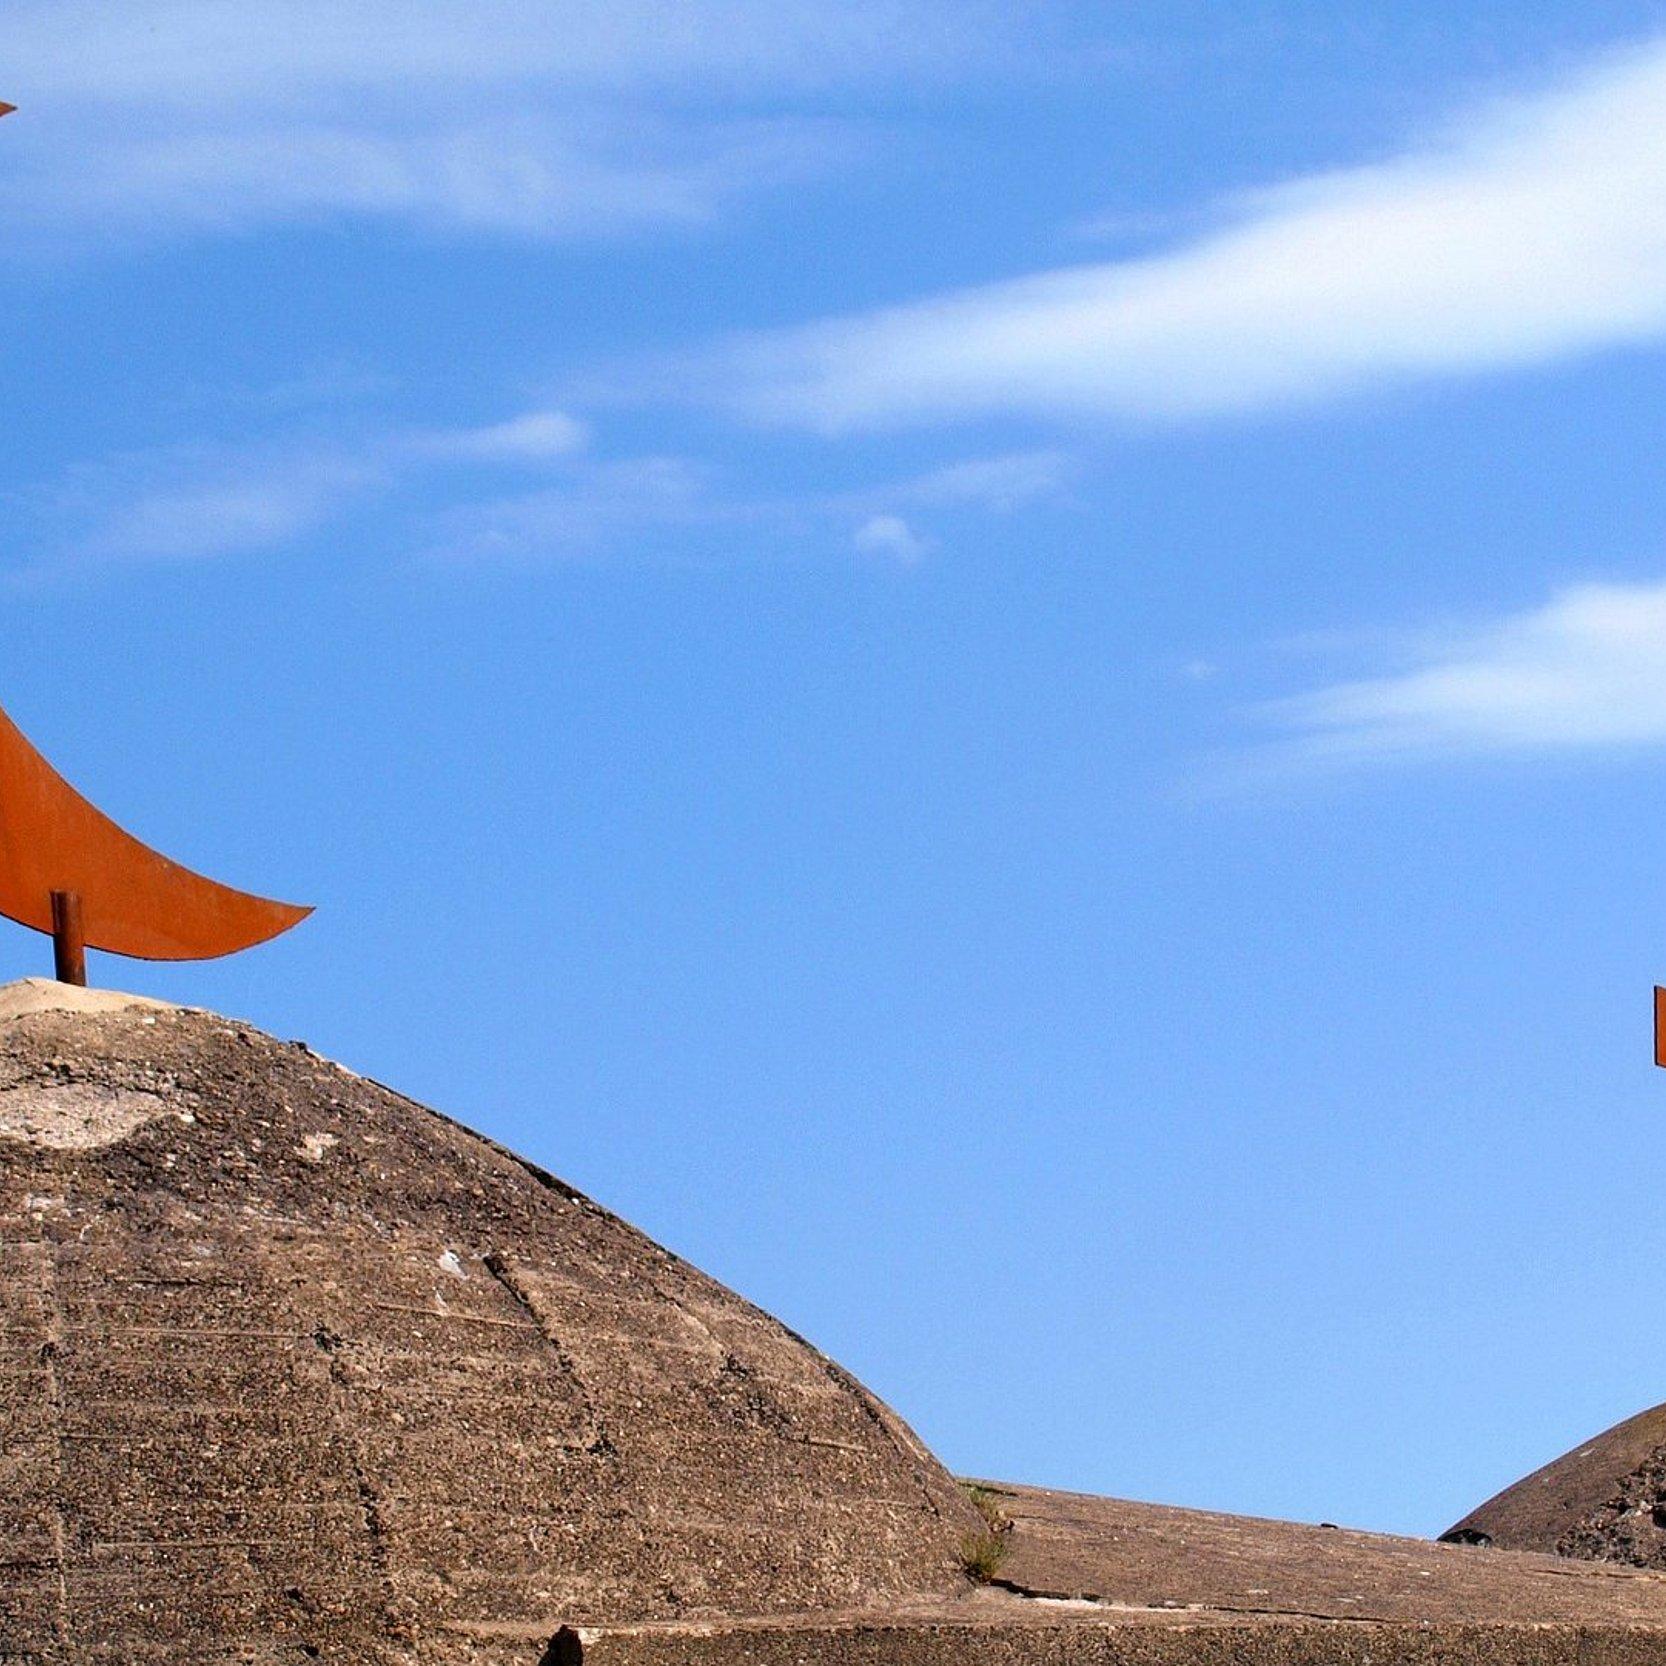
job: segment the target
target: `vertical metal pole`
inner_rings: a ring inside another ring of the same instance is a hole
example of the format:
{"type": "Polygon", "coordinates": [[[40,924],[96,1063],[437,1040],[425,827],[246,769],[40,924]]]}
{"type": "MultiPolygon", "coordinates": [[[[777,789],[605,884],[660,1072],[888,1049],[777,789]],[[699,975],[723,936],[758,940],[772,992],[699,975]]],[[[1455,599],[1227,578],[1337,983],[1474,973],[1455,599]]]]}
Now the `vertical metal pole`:
{"type": "Polygon", "coordinates": [[[84,939],[80,893],[71,891],[53,891],[51,897],[56,980],[63,983],[84,986],[87,982],[84,939]]]}

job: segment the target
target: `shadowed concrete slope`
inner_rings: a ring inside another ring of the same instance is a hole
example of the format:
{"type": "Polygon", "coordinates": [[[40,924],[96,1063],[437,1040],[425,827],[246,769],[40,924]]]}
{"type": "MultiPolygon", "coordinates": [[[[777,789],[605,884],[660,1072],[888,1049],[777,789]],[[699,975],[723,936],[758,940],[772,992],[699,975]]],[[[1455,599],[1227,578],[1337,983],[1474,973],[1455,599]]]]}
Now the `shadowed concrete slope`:
{"type": "MultiPolygon", "coordinates": [[[[465,1638],[550,1636],[559,1621],[748,1614],[924,1601],[964,1589],[956,1552],[979,1518],[905,1426],[837,1367],[780,1325],[559,1182],[432,1112],[308,1053],[216,1016],[96,997],[67,1012],[74,993],[38,985],[0,991],[0,1411],[6,1486],[0,1496],[0,1659],[61,1662],[475,1659],[465,1638]]],[[[535,1663],[544,1650],[517,1643],[509,1658],[535,1663]]]]}
{"type": "Polygon", "coordinates": [[[1510,1486],[1457,1523],[1444,1537],[1524,1549],[1666,1569],[1666,1406],[1656,1406],[1621,1423],[1510,1486]]]}

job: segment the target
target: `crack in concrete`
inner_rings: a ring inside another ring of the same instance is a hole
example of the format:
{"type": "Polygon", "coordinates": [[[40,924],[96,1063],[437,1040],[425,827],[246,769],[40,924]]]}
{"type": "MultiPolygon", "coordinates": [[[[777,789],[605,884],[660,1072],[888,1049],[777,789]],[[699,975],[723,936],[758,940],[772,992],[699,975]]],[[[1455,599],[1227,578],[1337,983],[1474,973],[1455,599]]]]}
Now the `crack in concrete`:
{"type": "Polygon", "coordinates": [[[577,1395],[586,1436],[582,1449],[596,1456],[611,1456],[617,1449],[598,1411],[590,1390],[576,1364],[568,1353],[549,1318],[500,1251],[491,1251],[483,1257],[484,1268],[493,1279],[529,1317],[537,1331],[554,1353],[557,1364],[577,1395]]]}
{"type": "Polygon", "coordinates": [[[1025,1600],[1094,1606],[1111,1611],[1162,1614],[1218,1614],[1319,1621],[1341,1625],[1401,1625],[1409,1623],[1402,1618],[1372,1614],[1340,1614],[1324,1611],[1277,1606],[1245,1605],[1216,1602],[1162,1603],[1139,1603],[1088,1592],[1068,1592],[1030,1586],[1012,1579],[998,1576],[985,1582],[989,1587],[1025,1600]]]}

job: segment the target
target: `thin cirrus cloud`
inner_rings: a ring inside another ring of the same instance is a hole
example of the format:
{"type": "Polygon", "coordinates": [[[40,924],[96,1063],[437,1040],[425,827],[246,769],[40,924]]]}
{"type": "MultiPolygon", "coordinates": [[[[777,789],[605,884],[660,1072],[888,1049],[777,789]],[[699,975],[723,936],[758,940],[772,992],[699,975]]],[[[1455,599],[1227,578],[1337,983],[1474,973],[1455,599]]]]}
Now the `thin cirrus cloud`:
{"type": "Polygon", "coordinates": [[[1285,732],[1278,752],[1288,760],[1316,763],[1361,764],[1428,758],[1567,753],[1666,743],[1666,582],[1656,583],[1584,583],[1564,588],[1536,607],[1465,630],[1430,634],[1412,643],[1395,668],[1379,675],[1334,683],[1266,706],[1257,714],[1285,732]]]}
{"type": "Polygon", "coordinates": [[[833,430],[1007,415],[1171,421],[1289,406],[1385,384],[1547,362],[1666,335],[1666,41],[1611,58],[1536,96],[1494,101],[1453,123],[1439,140],[1390,160],[1306,178],[1237,203],[1232,224],[1160,256],[1078,266],[733,343],[716,354],[728,402],[747,416],[833,430]]]}
{"type": "Polygon", "coordinates": [[[543,406],[477,425],[418,428],[391,423],[327,440],[298,434],[243,444],[181,445],[115,455],[79,464],[15,496],[26,559],[0,564],[0,583],[32,586],[79,574],[141,563],[183,563],[296,548],[369,501],[408,521],[406,540],[444,561],[527,563],[614,554],[651,533],[661,557],[692,541],[710,552],[738,552],[747,538],[790,539],[795,547],[848,547],[909,562],[939,548],[939,537],[918,527],[915,514],[1007,513],[1042,500],[1063,500],[1078,462],[1062,450],[1031,450],[969,456],[859,490],[769,495],[736,490],[732,480],[686,456],[596,454],[588,425],[566,410],[543,406]],[[446,483],[448,506],[434,509],[427,488],[438,480],[446,483]]]}
{"type": "Polygon", "coordinates": [[[544,479],[552,471],[583,475],[587,428],[565,411],[539,408],[484,426],[413,431],[396,429],[331,443],[279,442],[243,447],[179,447],[132,454],[72,470],[55,485],[22,495],[21,514],[30,527],[29,544],[39,552],[25,564],[5,570],[9,582],[37,583],[68,571],[136,562],[188,562],[294,546],[365,499],[442,471],[472,466],[544,479]]]}
{"type": "Polygon", "coordinates": [[[826,532],[859,554],[910,564],[942,548],[942,538],[918,525],[917,514],[969,510],[1005,513],[1046,500],[1063,500],[1076,473],[1076,459],[1059,450],[1035,450],[966,457],[922,473],[902,476],[865,489],[780,495],[738,492],[723,473],[683,457],[650,455],[607,460],[590,458],[535,490],[460,504],[439,518],[432,553],[448,561],[524,563],[613,554],[650,534],[658,558],[689,542],[708,553],[738,553],[759,536],[774,551],[829,547],[826,532]]]}
{"type": "Polygon", "coordinates": [[[861,137],[827,122],[785,118],[768,121],[705,121],[688,126],[649,115],[623,122],[614,112],[600,110],[576,119],[505,113],[483,118],[437,112],[432,120],[307,124],[284,116],[226,128],[198,121],[150,132],[83,119],[51,132],[19,128],[21,161],[0,193],[11,226],[52,251],[94,235],[97,240],[233,233],[264,224],[311,224],[342,216],[401,221],[446,232],[480,232],[542,238],[617,234],[648,226],[703,223],[741,194],[823,173],[832,159],[857,154],[861,137]]]}
{"type": "Polygon", "coordinates": [[[351,217],[394,219],[437,229],[562,237],[708,219],[736,195],[821,172],[865,151],[862,129],[815,114],[829,90],[956,78],[990,57],[1030,0],[859,0],[833,7],[796,0],[440,0],[240,0],[19,0],[6,15],[6,91],[25,111],[9,125],[0,198],[13,239],[159,238],[351,217]]]}

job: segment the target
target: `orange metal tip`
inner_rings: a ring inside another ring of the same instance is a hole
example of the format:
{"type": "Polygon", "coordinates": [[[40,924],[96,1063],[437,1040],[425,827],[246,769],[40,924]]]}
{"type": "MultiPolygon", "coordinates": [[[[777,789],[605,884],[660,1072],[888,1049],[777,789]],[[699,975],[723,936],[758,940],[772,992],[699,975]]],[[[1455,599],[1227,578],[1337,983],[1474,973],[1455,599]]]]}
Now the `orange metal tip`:
{"type": "Polygon", "coordinates": [[[16,111],[17,107],[13,104],[0,100],[0,118],[16,111]]]}
{"type": "Polygon", "coordinates": [[[1666,988],[1656,985],[1654,991],[1655,1037],[1655,1064],[1666,1069],[1666,988]]]}

